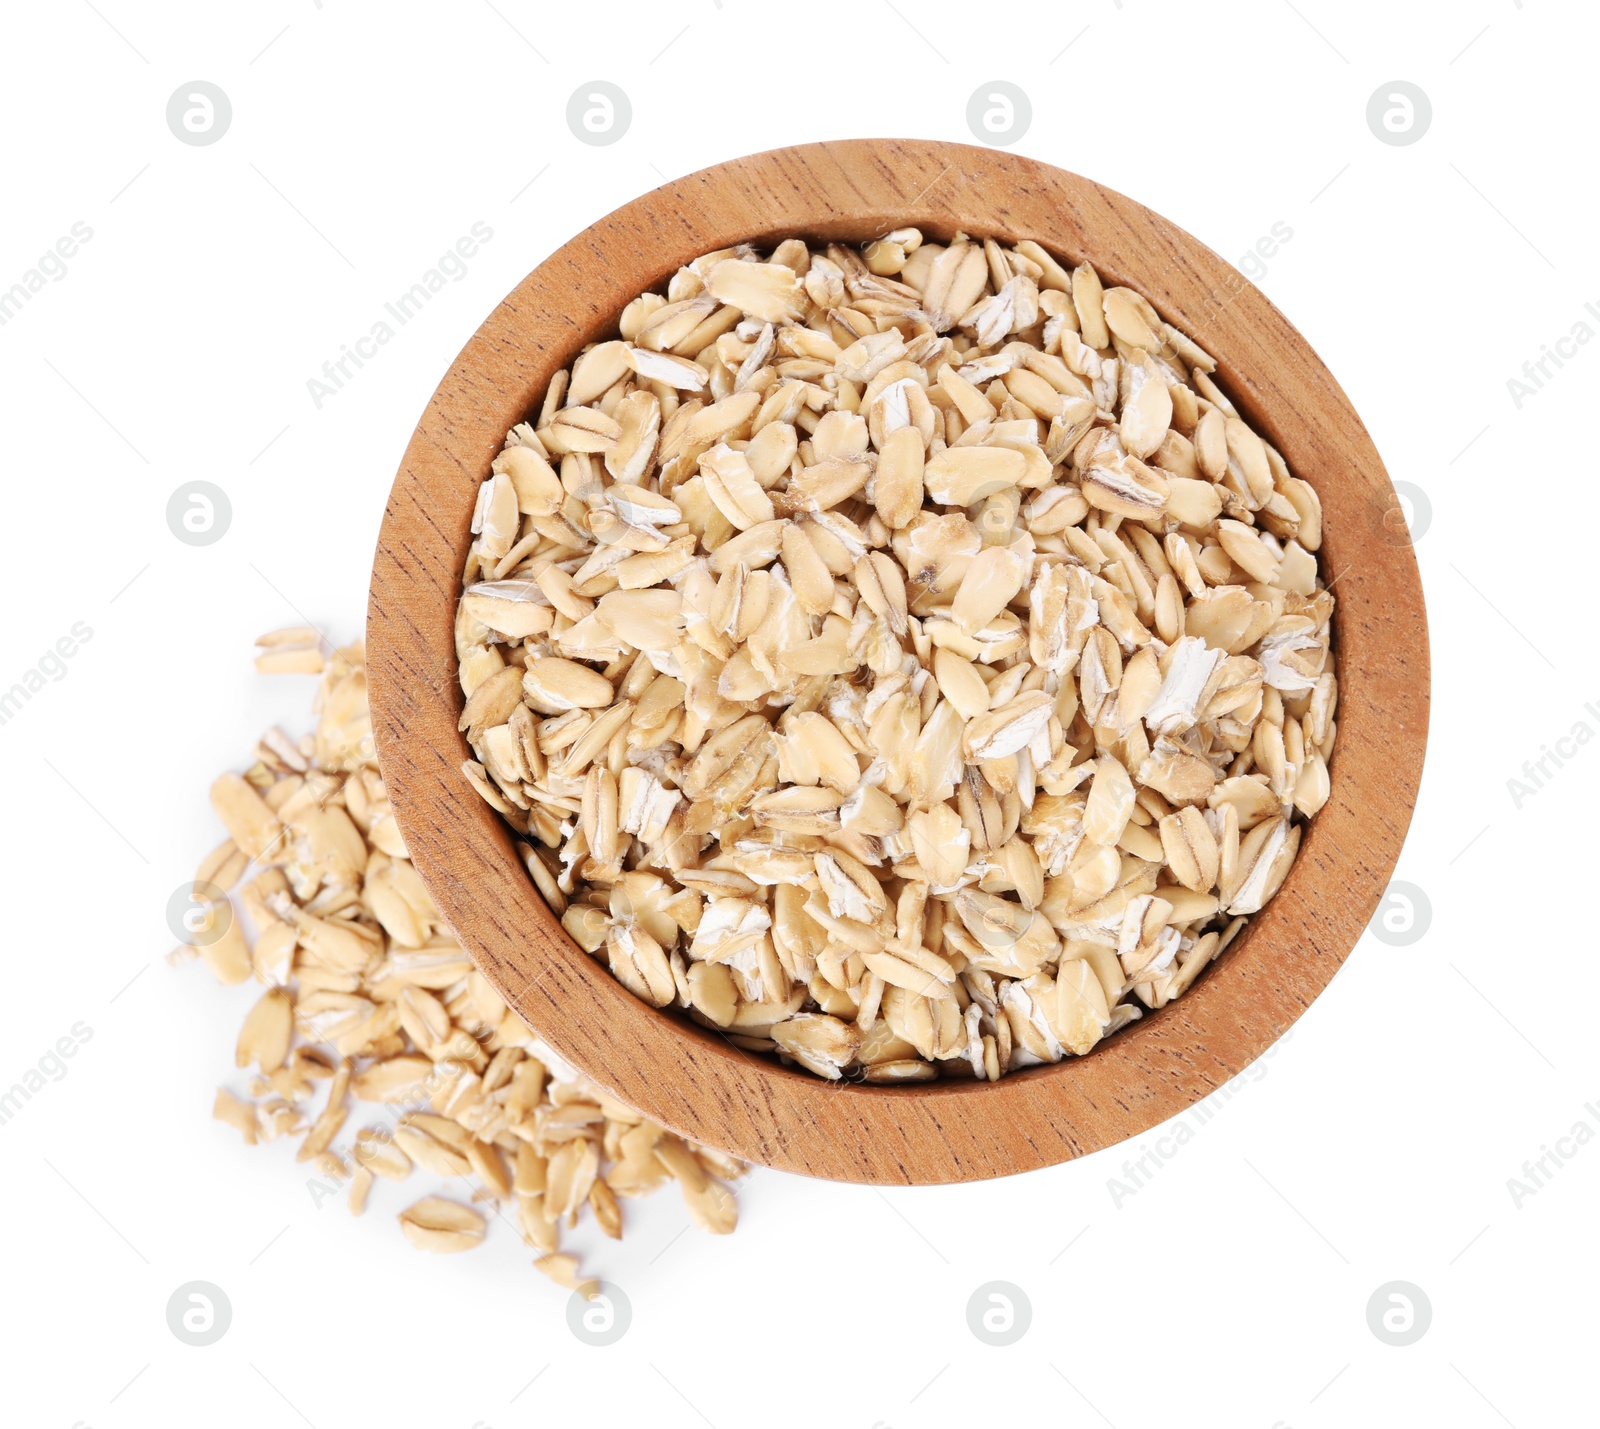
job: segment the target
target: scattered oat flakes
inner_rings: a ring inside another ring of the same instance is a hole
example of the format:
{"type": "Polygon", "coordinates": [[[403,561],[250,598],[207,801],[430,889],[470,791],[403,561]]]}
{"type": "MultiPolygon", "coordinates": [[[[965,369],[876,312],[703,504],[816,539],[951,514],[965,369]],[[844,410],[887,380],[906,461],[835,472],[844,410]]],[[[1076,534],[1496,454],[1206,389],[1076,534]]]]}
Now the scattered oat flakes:
{"type": "MultiPolygon", "coordinates": [[[[716,1234],[733,1230],[738,1202],[728,1185],[745,1167],[718,1153],[689,1146],[563,1071],[485,981],[445,927],[404,849],[372,751],[362,647],[355,644],[318,661],[317,729],[299,742],[276,730],[261,740],[251,768],[216,780],[211,799],[230,836],[199,863],[194,880],[234,895],[228,936],[199,950],[221,983],[255,980],[264,986],[238,1033],[236,1064],[255,1071],[248,1099],[219,1088],[212,1113],[251,1144],[299,1135],[298,1157],[334,1181],[350,1180],[348,1209],[361,1216],[377,1180],[404,1181],[416,1167],[460,1182],[457,1197],[423,1196],[398,1214],[402,1232],[418,1248],[441,1253],[469,1249],[483,1241],[490,1220],[473,1205],[500,1205],[557,1283],[591,1293],[598,1281],[580,1277],[576,1256],[557,1252],[560,1224],[574,1225],[586,1204],[606,1236],[622,1237],[622,1200],[679,1181],[691,1219],[716,1234]],[[332,1148],[358,1110],[362,1124],[342,1152],[332,1148]]],[[[537,740],[524,698],[583,715],[612,703],[612,687],[586,665],[551,659],[535,682],[519,667],[489,729],[499,728],[502,703],[524,739],[537,740]]],[[[635,521],[661,512],[660,498],[646,493],[618,504],[635,521]]],[[[670,720],[670,700],[638,707],[647,721],[670,720]]],[[[264,650],[292,648],[296,630],[262,638],[264,650]]],[[[310,671],[310,661],[267,663],[268,670],[310,671]]],[[[652,794],[642,816],[667,819],[652,794]]],[[[533,742],[524,757],[546,761],[533,742]]]]}

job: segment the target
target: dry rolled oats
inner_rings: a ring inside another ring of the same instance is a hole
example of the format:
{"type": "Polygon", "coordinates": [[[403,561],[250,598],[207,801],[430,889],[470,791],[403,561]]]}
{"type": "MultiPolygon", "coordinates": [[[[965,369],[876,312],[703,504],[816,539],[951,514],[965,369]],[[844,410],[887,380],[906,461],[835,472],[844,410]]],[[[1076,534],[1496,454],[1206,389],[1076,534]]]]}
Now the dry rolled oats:
{"type": "MultiPolygon", "coordinates": [[[[456,630],[472,786],[521,834],[528,871],[575,941],[638,996],[826,1078],[896,1083],[948,1076],[995,1080],[1007,1071],[1076,1054],[1182,993],[1283,883],[1307,820],[1327,801],[1337,697],[1317,498],[1215,386],[1213,359],[1130,288],[1104,285],[1091,265],[1064,266],[1034,242],[929,241],[908,227],[856,249],[788,240],[767,254],[748,244],[706,255],[627,307],[616,339],[591,346],[554,380],[536,417],[512,429],[479,495],[456,630]]],[[[659,1153],[712,1227],[721,1215],[671,1141],[659,1153]]],[[[272,827],[248,800],[219,801],[242,849],[272,827]]]]}
{"type": "MultiPolygon", "coordinates": [[[[255,979],[265,986],[238,1033],[235,1063],[254,1072],[246,1098],[219,1088],[212,1115],[237,1129],[248,1144],[300,1135],[299,1156],[335,1184],[348,1178],[351,1214],[364,1214],[377,1178],[404,1182],[418,1169],[450,1182],[451,1196],[423,1195],[398,1214],[402,1232],[415,1247],[436,1252],[468,1250],[485,1239],[491,1213],[511,1224],[557,1282],[592,1294],[597,1281],[579,1278],[577,1257],[557,1250],[561,1224],[574,1225],[586,1204],[607,1236],[621,1237],[620,1202],[677,1179],[691,1220],[718,1234],[734,1229],[738,1201],[725,1182],[743,1174],[739,1162],[681,1141],[564,1071],[482,977],[442,921],[404,848],[372,750],[362,647],[355,644],[325,657],[314,631],[299,628],[262,637],[262,651],[300,650],[294,659],[262,662],[268,671],[321,672],[316,733],[295,741],[275,729],[260,741],[251,768],[216,780],[211,802],[231,836],[200,862],[194,883],[236,894],[227,937],[198,950],[223,984],[255,979]],[[358,1108],[364,1125],[336,1146],[358,1108]]],[[[670,691],[625,705],[634,721],[608,714],[619,690],[634,688],[580,663],[553,656],[528,666],[503,664],[478,684],[468,726],[491,753],[484,791],[558,770],[539,752],[542,729],[558,710],[585,722],[563,747],[568,765],[597,725],[572,779],[567,817],[579,820],[590,790],[587,857],[619,856],[622,811],[609,765],[595,762],[619,730],[678,719],[670,691]]],[[[625,945],[641,994],[676,999],[683,959],[662,949],[701,910],[698,894],[661,899],[664,879],[620,871],[610,890],[616,918],[586,903],[574,906],[603,917],[596,946],[625,945]]],[[[681,795],[659,783],[626,811],[640,828],[664,830],[681,795]]],[[[716,987],[694,963],[704,1004],[734,1020],[738,990],[716,987]]],[[[631,368],[604,354],[581,369],[586,385],[631,368]]],[[[632,520],[663,508],[661,499],[648,492],[618,502],[632,520]]],[[[513,618],[528,600],[492,596],[473,608],[513,618]]],[[[536,495],[538,467],[518,458],[503,463],[536,495]]],[[[639,629],[646,630],[661,593],[650,591],[639,629]]]]}

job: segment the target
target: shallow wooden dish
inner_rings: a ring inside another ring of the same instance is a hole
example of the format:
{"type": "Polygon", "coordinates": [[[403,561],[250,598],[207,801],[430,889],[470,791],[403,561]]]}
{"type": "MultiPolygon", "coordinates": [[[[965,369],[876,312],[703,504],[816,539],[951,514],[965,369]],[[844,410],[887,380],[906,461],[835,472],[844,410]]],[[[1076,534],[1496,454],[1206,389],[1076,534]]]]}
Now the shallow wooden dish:
{"type": "Polygon", "coordinates": [[[382,766],[400,826],[422,876],[474,962],[548,1044],[589,1078],[676,1132],[757,1163],[826,1178],[892,1185],[969,1180],[1041,1168],[1142,1133],[1212,1092],[1272,1045],[1328,983],[1368,922],[1399,855],[1422,769],[1429,699],[1429,653],[1419,576],[1383,466],[1353,407],[1305,341],[1258,290],[1198,241],[1137,203],[1075,175],[1005,152],[916,140],[862,140],[777,150],[716,166],[659,188],[598,221],[546,260],[488,317],[444,378],[417,426],[391,492],[375,558],[368,619],[371,703],[382,766]],[[1180,1000],[1112,1038],[1089,1055],[982,1084],[954,1082],[882,1087],[827,1082],[739,1050],[691,1022],[646,1007],[571,942],[524,873],[507,828],[466,783],[452,632],[474,494],[506,432],[540,400],[549,377],[588,342],[611,336],[623,305],[697,255],[741,240],[866,239],[906,223],[946,240],[958,229],[1011,241],[1030,237],[1070,263],[1090,259],[1107,283],[1131,285],[1218,359],[1222,387],[1320,495],[1325,515],[1322,560],[1338,587],[1335,641],[1341,696],[1331,799],[1311,824],[1286,885],[1222,959],[1180,1000]]]}

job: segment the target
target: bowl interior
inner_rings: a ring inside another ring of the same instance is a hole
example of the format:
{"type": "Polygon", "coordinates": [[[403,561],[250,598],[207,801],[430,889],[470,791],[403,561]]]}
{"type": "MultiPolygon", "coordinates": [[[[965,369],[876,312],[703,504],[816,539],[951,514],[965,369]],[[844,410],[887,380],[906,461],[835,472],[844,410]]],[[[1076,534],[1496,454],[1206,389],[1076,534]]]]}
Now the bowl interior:
{"type": "Polygon", "coordinates": [[[1045,1166],[1140,1133],[1215,1089],[1265,1050],[1324,987],[1365,927],[1397,858],[1420,777],[1428,703],[1428,648],[1420,583],[1410,546],[1381,520],[1394,495],[1379,458],[1347,399],[1304,340],[1251,284],[1192,237],[1119,194],[1018,156],[954,145],[890,140],[808,146],[745,158],[678,180],[605,217],[540,265],[492,314],[452,366],[419,422],[392,491],[375,559],[368,623],[371,700],[383,769],[405,841],[442,912],[486,976],[552,1048],[600,1086],[681,1134],[752,1161],[837,1179],[898,1183],[972,1179],[1045,1166]],[[510,426],[529,416],[552,376],[590,342],[614,336],[622,306],[699,254],[743,240],[769,244],[789,236],[856,242],[907,223],[945,241],[958,231],[1010,241],[1032,238],[1069,266],[1088,258],[1106,282],[1132,286],[1218,360],[1217,380],[1246,417],[1317,491],[1324,508],[1323,568],[1339,583],[1334,652],[1341,693],[1330,801],[1308,826],[1296,863],[1280,892],[1184,996],[1103,1042],[1086,1056],[1009,1075],[996,1084],[941,1082],[892,1087],[825,1082],[734,1046],[683,1016],[646,1007],[571,942],[522,869],[509,830],[465,782],[452,630],[474,494],[510,426]]]}

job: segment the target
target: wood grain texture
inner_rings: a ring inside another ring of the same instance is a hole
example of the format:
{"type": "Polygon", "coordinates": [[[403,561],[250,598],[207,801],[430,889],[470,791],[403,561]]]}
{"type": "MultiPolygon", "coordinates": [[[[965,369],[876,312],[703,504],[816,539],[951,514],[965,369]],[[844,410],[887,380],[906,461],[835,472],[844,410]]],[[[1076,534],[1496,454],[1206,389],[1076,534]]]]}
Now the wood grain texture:
{"type": "Polygon", "coordinates": [[[371,698],[380,759],[400,826],[423,879],[475,963],[556,1052],[602,1087],[680,1134],[755,1162],[820,1177],[887,1184],[948,1182],[1004,1175],[1054,1164],[1140,1134],[1218,1088],[1274,1043],[1328,983],[1363,931],[1392,873],[1411,815],[1423,763],[1429,701],[1429,653],[1422,591],[1412,550],[1381,521],[1395,499],[1383,466],[1350,402],[1306,342],[1259,291],[1193,237],[1128,198],[1055,168],[999,151],[914,140],[861,140],[777,150],[716,166],[653,191],[600,220],[546,260],[490,315],[445,376],[418,424],[393,487],[375,556],[368,621],[371,698]],[[1008,1076],[995,1085],[952,1082],[888,1088],[826,1082],[740,1051],[689,1021],[644,1006],[569,940],[519,865],[508,830],[466,783],[452,629],[475,491],[509,428],[540,400],[549,378],[588,342],[612,336],[623,305],[700,253],[745,240],[868,238],[906,223],[946,240],[958,229],[1011,242],[1030,237],[1070,264],[1088,258],[1108,284],[1131,285],[1218,359],[1221,386],[1322,498],[1324,571],[1338,582],[1335,642],[1341,697],[1330,801],[1312,823],[1285,887],[1187,995],[1080,1058],[1008,1076]]]}

